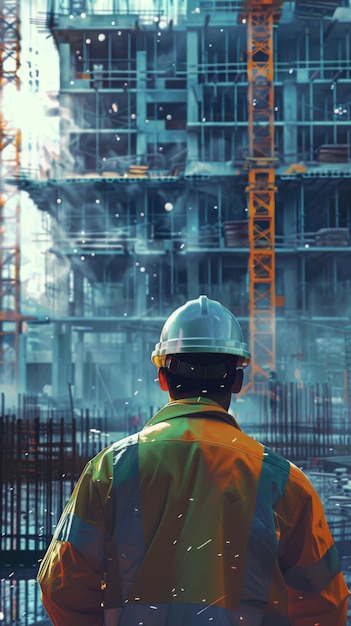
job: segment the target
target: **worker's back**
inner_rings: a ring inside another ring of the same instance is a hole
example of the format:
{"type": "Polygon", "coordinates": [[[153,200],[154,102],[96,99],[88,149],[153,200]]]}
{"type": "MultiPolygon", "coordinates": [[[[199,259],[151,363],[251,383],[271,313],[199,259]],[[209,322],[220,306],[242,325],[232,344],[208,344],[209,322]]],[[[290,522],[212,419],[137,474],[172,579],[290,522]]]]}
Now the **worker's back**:
{"type": "MultiPolygon", "coordinates": [[[[80,503],[73,496],[56,539],[71,542],[78,551],[95,562],[105,577],[104,604],[106,625],[201,626],[213,622],[220,625],[281,626],[299,623],[299,616],[325,614],[323,625],[344,624],[348,591],[338,568],[338,557],[318,498],[304,475],[294,466],[243,433],[228,413],[215,404],[192,401],[167,405],[142,431],[112,446],[92,460],[86,471],[94,522],[86,509],[80,520],[80,503]],[[337,609],[328,598],[330,583],[338,600],[337,609]],[[334,618],[328,622],[328,609],[334,618]]],[[[80,484],[81,499],[85,487],[80,484]]]]}

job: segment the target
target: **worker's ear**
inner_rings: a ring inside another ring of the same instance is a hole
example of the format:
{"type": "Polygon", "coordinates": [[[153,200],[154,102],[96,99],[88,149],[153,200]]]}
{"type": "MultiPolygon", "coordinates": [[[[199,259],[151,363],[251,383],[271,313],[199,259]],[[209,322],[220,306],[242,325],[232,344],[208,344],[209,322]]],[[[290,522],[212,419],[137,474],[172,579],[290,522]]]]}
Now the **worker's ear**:
{"type": "Polygon", "coordinates": [[[243,377],[244,373],[243,369],[238,369],[236,370],[236,374],[234,383],[231,390],[232,393],[239,393],[241,390],[243,382],[243,377]]]}
{"type": "Polygon", "coordinates": [[[165,369],[164,368],[160,368],[158,371],[158,379],[161,390],[166,391],[168,391],[168,386],[165,369]]]}

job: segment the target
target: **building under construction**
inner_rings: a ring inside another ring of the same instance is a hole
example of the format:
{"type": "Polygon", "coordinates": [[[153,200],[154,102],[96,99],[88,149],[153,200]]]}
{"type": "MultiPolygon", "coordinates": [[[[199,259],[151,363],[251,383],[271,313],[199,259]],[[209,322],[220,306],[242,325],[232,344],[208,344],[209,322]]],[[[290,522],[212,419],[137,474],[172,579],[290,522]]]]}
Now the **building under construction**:
{"type": "Polygon", "coordinates": [[[273,2],[205,0],[150,2],[103,0],[49,0],[44,22],[59,54],[60,92],[49,113],[59,120],[59,151],[43,150],[39,165],[19,175],[20,188],[42,214],[48,242],[43,261],[46,279],[44,295],[28,305],[23,284],[21,314],[29,318],[25,334],[21,323],[18,360],[27,362],[21,373],[22,390],[35,394],[45,392],[57,401],[71,396],[77,405],[114,406],[120,402],[158,403],[150,354],[166,316],[177,306],[202,293],[219,300],[239,318],[253,354],[253,366],[246,382],[249,389],[267,380],[272,370],[280,382],[329,382],[335,402],[347,402],[347,339],[351,310],[350,272],[351,22],[351,8],[348,0],[273,2]]]}
{"type": "Polygon", "coordinates": [[[239,318],[253,358],[246,375],[245,390],[233,408],[247,433],[305,469],[320,494],[340,554],[346,581],[351,584],[351,463],[350,459],[351,361],[351,0],[16,0],[0,1],[0,460],[0,553],[0,620],[5,624],[48,625],[34,577],[63,507],[85,463],[102,448],[132,431],[134,416],[139,426],[166,400],[154,382],[156,371],[149,359],[167,315],[179,305],[202,294],[220,301],[239,318]]]}

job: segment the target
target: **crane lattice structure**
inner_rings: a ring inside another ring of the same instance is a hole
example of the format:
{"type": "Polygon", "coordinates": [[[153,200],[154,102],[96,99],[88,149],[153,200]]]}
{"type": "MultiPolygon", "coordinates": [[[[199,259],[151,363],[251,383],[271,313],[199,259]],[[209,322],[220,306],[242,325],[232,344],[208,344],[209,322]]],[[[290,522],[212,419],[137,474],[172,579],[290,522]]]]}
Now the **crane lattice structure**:
{"type": "Polygon", "coordinates": [[[275,191],[274,120],[274,75],[273,52],[273,28],[280,16],[283,0],[245,0],[239,19],[248,25],[248,60],[247,64],[248,78],[248,100],[249,152],[247,160],[248,172],[248,184],[246,190],[248,194],[249,228],[249,316],[250,349],[252,357],[252,364],[248,386],[255,392],[255,384],[266,379],[270,371],[275,369],[275,309],[276,305],[275,284],[275,191]]]}
{"type": "Polygon", "coordinates": [[[19,172],[21,140],[20,131],[14,127],[7,117],[7,106],[10,100],[20,89],[19,69],[20,65],[20,33],[19,0],[1,0],[0,7],[0,385],[16,385],[18,373],[18,356],[19,336],[21,328],[20,297],[20,194],[15,184],[10,184],[9,180],[16,181],[19,172]]]}

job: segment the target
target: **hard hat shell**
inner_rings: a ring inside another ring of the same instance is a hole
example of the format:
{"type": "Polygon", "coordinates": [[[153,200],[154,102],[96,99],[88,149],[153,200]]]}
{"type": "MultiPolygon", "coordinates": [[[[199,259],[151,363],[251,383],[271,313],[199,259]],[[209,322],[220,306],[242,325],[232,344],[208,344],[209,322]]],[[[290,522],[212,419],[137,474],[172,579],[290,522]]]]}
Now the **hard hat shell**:
{"type": "Polygon", "coordinates": [[[238,366],[245,367],[250,363],[251,358],[247,345],[244,341],[240,324],[234,315],[218,301],[212,300],[202,294],[198,299],[190,300],[174,311],[166,321],[161,332],[160,339],[151,355],[151,359],[154,365],[159,368],[165,366],[166,356],[170,354],[191,353],[219,353],[238,356],[238,366]]]}

